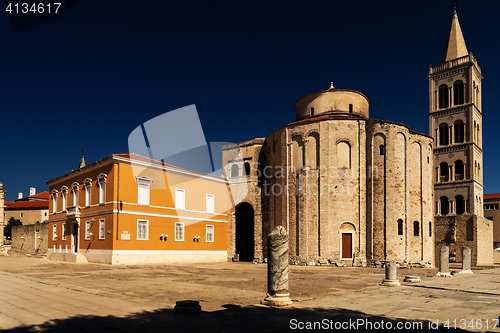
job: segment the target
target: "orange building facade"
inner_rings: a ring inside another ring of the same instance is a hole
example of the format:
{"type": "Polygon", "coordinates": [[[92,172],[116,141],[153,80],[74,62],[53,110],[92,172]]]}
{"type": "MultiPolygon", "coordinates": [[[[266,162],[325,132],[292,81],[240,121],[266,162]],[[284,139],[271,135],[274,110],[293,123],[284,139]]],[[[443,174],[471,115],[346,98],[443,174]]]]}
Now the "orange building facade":
{"type": "Polygon", "coordinates": [[[48,258],[53,260],[115,264],[133,264],[146,263],[227,261],[227,188],[225,180],[221,177],[201,173],[172,166],[135,154],[115,154],[46,182],[50,186],[48,258]]]}

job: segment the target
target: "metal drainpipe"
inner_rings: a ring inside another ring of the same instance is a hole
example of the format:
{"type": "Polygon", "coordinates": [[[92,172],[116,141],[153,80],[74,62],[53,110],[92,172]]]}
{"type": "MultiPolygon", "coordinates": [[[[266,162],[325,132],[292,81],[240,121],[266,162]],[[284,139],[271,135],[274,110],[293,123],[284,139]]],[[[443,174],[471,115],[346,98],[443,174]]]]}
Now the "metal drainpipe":
{"type": "Polygon", "coordinates": [[[118,167],[117,183],[117,215],[116,234],[116,240],[118,240],[119,234],[119,223],[120,205],[119,196],[119,192],[120,170],[120,163],[117,163],[118,167]]]}

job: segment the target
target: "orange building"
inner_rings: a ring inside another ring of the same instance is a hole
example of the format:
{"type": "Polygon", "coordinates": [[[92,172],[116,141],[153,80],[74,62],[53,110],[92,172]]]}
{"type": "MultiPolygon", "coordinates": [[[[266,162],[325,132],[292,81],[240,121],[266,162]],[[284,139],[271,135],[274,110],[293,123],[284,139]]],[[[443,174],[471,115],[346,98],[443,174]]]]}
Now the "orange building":
{"type": "Polygon", "coordinates": [[[119,264],[154,263],[164,262],[227,261],[227,187],[224,178],[176,167],[135,154],[115,154],[88,165],[82,163],[78,169],[46,182],[50,186],[48,258],[54,260],[119,264]]]}

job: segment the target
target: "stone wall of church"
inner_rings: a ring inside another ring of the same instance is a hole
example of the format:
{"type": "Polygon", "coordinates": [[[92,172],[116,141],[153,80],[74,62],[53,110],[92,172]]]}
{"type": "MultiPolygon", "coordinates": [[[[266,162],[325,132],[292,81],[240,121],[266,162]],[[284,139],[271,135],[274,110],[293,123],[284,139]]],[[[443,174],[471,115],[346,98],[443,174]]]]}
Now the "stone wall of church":
{"type": "Polygon", "coordinates": [[[321,261],[340,262],[342,253],[342,233],[349,232],[352,236],[351,260],[360,265],[365,263],[366,239],[365,228],[366,214],[364,186],[366,158],[365,147],[365,120],[354,119],[342,120],[324,120],[320,121],[312,120],[290,125],[271,134],[266,140],[267,147],[284,147],[280,149],[267,149],[265,165],[270,166],[274,176],[265,187],[271,189],[262,196],[264,228],[271,230],[277,225],[283,225],[290,233],[290,257],[293,262],[299,264],[317,263],[321,261]],[[283,189],[283,196],[275,192],[277,188],[283,189]]]}
{"type": "MultiPolygon", "coordinates": [[[[333,263],[361,266],[387,260],[416,263],[431,267],[434,262],[434,248],[432,182],[432,139],[427,136],[413,132],[405,125],[382,121],[330,116],[326,118],[313,118],[292,124],[273,132],[263,141],[258,158],[244,149],[240,158],[242,163],[251,156],[253,160],[258,159],[258,169],[254,170],[248,179],[248,196],[243,200],[255,208],[255,259],[262,260],[267,256],[267,235],[278,225],[284,226],[289,232],[289,250],[291,262],[297,264],[309,264],[333,263]]],[[[236,222],[233,210],[229,218],[229,256],[234,255],[236,222]]],[[[241,163],[236,158],[232,164],[241,163]]]]}
{"type": "Polygon", "coordinates": [[[368,150],[367,209],[367,242],[368,260],[373,263],[386,260],[394,260],[398,262],[410,262],[430,266],[434,264],[434,254],[432,226],[433,207],[432,190],[432,139],[424,135],[413,132],[403,125],[384,121],[370,120],[368,124],[368,150]]]}

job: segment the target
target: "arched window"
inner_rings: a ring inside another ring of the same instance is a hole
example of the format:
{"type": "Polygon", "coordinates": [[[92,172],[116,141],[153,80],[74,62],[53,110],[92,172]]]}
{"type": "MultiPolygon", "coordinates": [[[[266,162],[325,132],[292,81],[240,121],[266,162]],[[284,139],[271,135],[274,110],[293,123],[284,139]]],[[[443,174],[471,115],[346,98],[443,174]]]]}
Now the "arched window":
{"type": "Polygon", "coordinates": [[[464,214],[465,212],[465,204],[464,197],[460,195],[456,195],[458,196],[455,196],[456,210],[456,214],[464,214]]]}
{"type": "Polygon", "coordinates": [[[457,120],[454,124],[454,142],[457,143],[463,143],[464,141],[464,124],[462,120],[457,120]]]}
{"type": "Polygon", "coordinates": [[[403,221],[402,219],[398,219],[397,223],[398,225],[398,235],[403,235],[403,221]]]}
{"type": "Polygon", "coordinates": [[[448,125],[445,123],[439,125],[439,143],[441,146],[445,145],[449,145],[449,134],[448,125]]]}
{"type": "Polygon", "coordinates": [[[447,85],[441,85],[439,88],[439,108],[446,108],[449,106],[448,89],[447,85]]]}
{"type": "Polygon", "coordinates": [[[459,80],[454,83],[454,105],[459,105],[464,104],[464,94],[465,88],[464,90],[464,85],[463,81],[459,80]]]}
{"type": "Polygon", "coordinates": [[[250,170],[251,172],[250,163],[246,162],[245,162],[244,165],[245,176],[248,177],[250,176],[250,170]]]}
{"type": "Polygon", "coordinates": [[[414,221],[413,223],[413,227],[414,231],[413,229],[414,236],[418,237],[420,234],[420,228],[419,223],[418,221],[414,221]]]}
{"type": "Polygon", "coordinates": [[[312,106],[310,109],[310,117],[313,117],[314,115],[314,109],[312,106]]]}
{"type": "Polygon", "coordinates": [[[349,144],[346,142],[342,141],[337,144],[337,160],[338,168],[344,169],[348,168],[347,169],[351,167],[351,163],[350,148],[349,144]]]}
{"type": "Polygon", "coordinates": [[[449,204],[448,197],[444,196],[442,196],[441,198],[440,196],[441,214],[441,215],[445,215],[449,214],[449,204]]]}
{"type": "Polygon", "coordinates": [[[239,175],[239,168],[237,164],[233,164],[231,168],[231,177],[238,177],[239,175]]]}
{"type": "Polygon", "coordinates": [[[302,139],[301,136],[297,135],[293,137],[292,142],[292,159],[293,163],[294,171],[297,172],[304,166],[304,144],[302,139]]]}
{"type": "Polygon", "coordinates": [[[306,156],[308,163],[309,167],[314,170],[319,168],[319,143],[320,145],[319,138],[319,134],[314,132],[309,135],[308,138],[307,156],[306,156]]]}
{"type": "Polygon", "coordinates": [[[464,164],[461,160],[457,160],[454,164],[455,168],[455,180],[464,180],[464,164]]]}
{"type": "Polygon", "coordinates": [[[441,162],[439,166],[440,166],[440,181],[443,182],[449,181],[449,168],[447,163],[445,162],[441,162]]]}
{"type": "Polygon", "coordinates": [[[429,237],[432,237],[432,222],[429,222],[429,237]]]}
{"type": "Polygon", "coordinates": [[[380,155],[384,155],[385,153],[385,147],[384,145],[380,145],[379,147],[379,151],[380,155]]]}
{"type": "Polygon", "coordinates": [[[353,113],[353,104],[349,104],[349,113],[353,113]]]}

